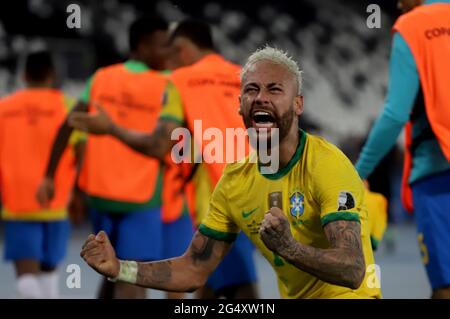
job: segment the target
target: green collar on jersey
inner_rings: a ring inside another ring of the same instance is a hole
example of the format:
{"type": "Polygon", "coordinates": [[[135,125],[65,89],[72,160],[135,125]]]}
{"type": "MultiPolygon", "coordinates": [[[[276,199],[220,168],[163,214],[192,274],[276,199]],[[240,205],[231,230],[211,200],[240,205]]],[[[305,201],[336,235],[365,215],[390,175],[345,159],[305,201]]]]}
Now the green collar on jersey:
{"type": "Polygon", "coordinates": [[[136,73],[144,72],[150,70],[150,68],[144,63],[140,61],[132,59],[125,61],[124,65],[127,70],[131,72],[136,73]]]}
{"type": "MultiPolygon", "coordinates": [[[[139,73],[151,70],[145,63],[137,60],[132,59],[125,61],[124,65],[127,70],[134,73],[139,73]]],[[[172,72],[169,70],[163,70],[159,72],[165,75],[168,75],[172,72]]]]}
{"type": "Polygon", "coordinates": [[[295,152],[293,156],[285,167],[281,168],[278,172],[271,174],[262,174],[261,172],[259,162],[258,165],[258,169],[262,176],[272,180],[280,179],[288,173],[300,159],[303,152],[306,140],[307,135],[304,131],[300,129],[299,132],[299,143],[295,152]]]}

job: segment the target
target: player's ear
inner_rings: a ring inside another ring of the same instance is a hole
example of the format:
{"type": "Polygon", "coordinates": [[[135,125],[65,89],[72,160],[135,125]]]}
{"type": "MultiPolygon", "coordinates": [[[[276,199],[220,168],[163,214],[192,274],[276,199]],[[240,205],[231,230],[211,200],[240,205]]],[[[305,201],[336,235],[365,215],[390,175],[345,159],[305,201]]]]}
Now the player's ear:
{"type": "Polygon", "coordinates": [[[301,95],[297,95],[294,100],[294,110],[297,116],[298,116],[302,114],[304,109],[303,104],[303,96],[301,95]]]}
{"type": "Polygon", "coordinates": [[[243,115],[242,112],[241,100],[241,96],[239,94],[238,100],[239,98],[239,107],[238,111],[239,115],[243,116],[241,115],[243,115]]]}

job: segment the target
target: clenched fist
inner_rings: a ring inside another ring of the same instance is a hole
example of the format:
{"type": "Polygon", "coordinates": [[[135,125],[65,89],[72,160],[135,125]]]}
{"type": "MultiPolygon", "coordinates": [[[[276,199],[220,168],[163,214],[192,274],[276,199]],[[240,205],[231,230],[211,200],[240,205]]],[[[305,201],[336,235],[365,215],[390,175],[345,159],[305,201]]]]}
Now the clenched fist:
{"type": "Polygon", "coordinates": [[[119,274],[120,268],[120,264],[118,258],[116,257],[114,249],[109,241],[108,237],[104,231],[100,231],[96,236],[92,234],[88,236],[88,238],[82,247],[80,255],[90,267],[91,267],[99,273],[105,276],[111,278],[116,278],[119,274]]]}
{"type": "Polygon", "coordinates": [[[280,209],[276,207],[272,207],[265,215],[261,225],[259,233],[262,240],[267,247],[268,248],[282,257],[292,246],[295,241],[290,230],[289,222],[287,218],[280,209]]]}

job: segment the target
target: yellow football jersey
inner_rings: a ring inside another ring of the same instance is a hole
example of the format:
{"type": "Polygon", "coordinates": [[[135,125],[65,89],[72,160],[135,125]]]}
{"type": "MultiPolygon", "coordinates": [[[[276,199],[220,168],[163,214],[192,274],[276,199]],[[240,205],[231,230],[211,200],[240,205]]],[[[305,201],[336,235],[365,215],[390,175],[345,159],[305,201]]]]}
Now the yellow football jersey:
{"type": "Polygon", "coordinates": [[[375,263],[371,246],[367,210],[364,203],[364,186],[352,164],[338,148],[319,137],[300,131],[300,142],[295,154],[288,164],[273,175],[261,175],[254,153],[241,162],[228,165],[212,196],[208,214],[203,220],[199,229],[202,234],[219,240],[232,241],[242,229],[271,264],[277,275],[280,294],[284,298],[381,298],[381,292],[378,284],[368,278],[371,274],[366,271],[366,276],[360,288],[355,290],[327,283],[293,266],[269,250],[260,239],[259,229],[265,213],[269,210],[269,198],[280,198],[283,211],[290,222],[292,234],[296,240],[304,244],[319,248],[326,248],[330,246],[323,229],[327,223],[339,220],[360,221],[362,241],[366,267],[375,263]]]}

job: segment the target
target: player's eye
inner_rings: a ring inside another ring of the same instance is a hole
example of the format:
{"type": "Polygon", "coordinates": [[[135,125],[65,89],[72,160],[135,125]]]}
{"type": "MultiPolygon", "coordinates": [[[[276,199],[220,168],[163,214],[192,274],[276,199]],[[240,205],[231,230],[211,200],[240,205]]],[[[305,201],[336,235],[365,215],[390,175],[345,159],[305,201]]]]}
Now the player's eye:
{"type": "Polygon", "coordinates": [[[246,93],[248,93],[257,91],[257,88],[253,87],[248,87],[243,91],[246,93]]]}

